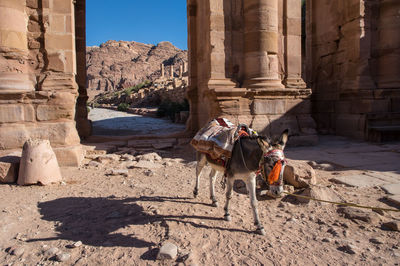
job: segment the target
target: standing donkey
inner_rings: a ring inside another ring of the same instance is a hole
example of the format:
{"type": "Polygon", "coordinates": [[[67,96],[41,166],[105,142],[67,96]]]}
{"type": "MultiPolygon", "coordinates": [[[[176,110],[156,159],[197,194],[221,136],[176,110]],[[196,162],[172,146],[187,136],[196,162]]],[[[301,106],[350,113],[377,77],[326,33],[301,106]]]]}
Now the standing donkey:
{"type": "Polygon", "coordinates": [[[225,213],[224,217],[227,222],[231,220],[229,210],[229,206],[232,195],[234,181],[239,179],[245,182],[249,193],[251,206],[253,211],[254,222],[257,227],[257,234],[265,235],[265,231],[260,221],[257,207],[256,190],[256,172],[261,170],[265,181],[278,163],[282,165],[275,180],[269,180],[269,191],[272,195],[279,196],[283,190],[283,173],[285,161],[283,152],[288,138],[288,130],[286,129],[277,140],[272,141],[268,138],[263,136],[252,136],[242,137],[235,141],[233,148],[231,157],[228,162],[225,168],[210,158],[206,153],[196,152],[197,163],[196,172],[196,185],[194,191],[194,196],[197,197],[199,189],[199,184],[201,172],[207,163],[211,166],[210,179],[210,197],[212,201],[212,206],[217,207],[218,203],[216,199],[214,186],[217,172],[225,173],[227,186],[226,194],[225,213]]]}

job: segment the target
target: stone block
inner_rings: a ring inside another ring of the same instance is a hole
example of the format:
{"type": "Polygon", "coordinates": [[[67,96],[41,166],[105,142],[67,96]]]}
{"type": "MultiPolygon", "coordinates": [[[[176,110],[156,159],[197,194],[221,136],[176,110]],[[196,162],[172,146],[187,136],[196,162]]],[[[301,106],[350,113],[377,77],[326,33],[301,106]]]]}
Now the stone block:
{"type": "Polygon", "coordinates": [[[52,11],[56,13],[70,14],[72,11],[72,1],[68,0],[53,0],[52,11]]]}
{"type": "Polygon", "coordinates": [[[35,111],[32,105],[24,104],[6,104],[4,105],[0,105],[0,123],[22,122],[30,122],[35,121],[35,111]]]}
{"type": "Polygon", "coordinates": [[[44,105],[39,105],[37,108],[36,116],[38,121],[45,121],[63,119],[74,119],[75,109],[74,111],[74,106],[64,106],[44,105]]]}
{"type": "Polygon", "coordinates": [[[64,15],[60,15],[54,14],[55,15],[51,15],[49,19],[49,31],[52,32],[65,33],[66,31],[66,26],[65,17],[64,15]]]}
{"type": "Polygon", "coordinates": [[[251,107],[251,113],[255,115],[276,114],[282,114],[286,112],[286,104],[285,100],[278,99],[274,100],[263,100],[255,99],[251,107]]]}
{"type": "Polygon", "coordinates": [[[311,101],[308,99],[288,99],[285,102],[286,104],[285,108],[286,112],[287,112],[291,114],[310,114],[312,110],[311,109],[311,101]]]}
{"type": "Polygon", "coordinates": [[[5,30],[1,30],[0,35],[0,46],[10,47],[25,50],[27,50],[27,36],[25,32],[20,32],[5,30]]]}
{"type": "Polygon", "coordinates": [[[46,34],[45,43],[46,48],[49,48],[55,50],[72,50],[74,46],[72,36],[69,34],[62,35],[58,34],[46,34]]]}
{"type": "Polygon", "coordinates": [[[66,60],[65,56],[63,52],[58,52],[54,53],[49,53],[47,57],[48,59],[48,69],[53,71],[60,72],[64,72],[66,68],[66,60]]]}
{"type": "Polygon", "coordinates": [[[296,116],[287,114],[283,115],[269,115],[270,123],[269,128],[270,126],[270,134],[273,135],[280,135],[285,129],[289,129],[289,135],[296,135],[300,134],[300,130],[298,122],[296,116]]]}
{"type": "Polygon", "coordinates": [[[21,158],[21,153],[17,152],[16,153],[12,153],[5,156],[0,157],[0,183],[15,183],[17,179],[20,160],[21,158]]]}
{"type": "Polygon", "coordinates": [[[57,158],[58,162],[61,167],[78,167],[81,165],[84,158],[84,150],[83,150],[81,145],[74,145],[76,146],[62,147],[57,147],[53,148],[55,154],[57,158]]]}
{"type": "Polygon", "coordinates": [[[265,115],[255,115],[250,125],[250,127],[256,131],[261,135],[270,135],[270,131],[268,126],[270,123],[269,116],[265,115]]]}
{"type": "Polygon", "coordinates": [[[26,141],[31,138],[40,139],[49,139],[53,147],[73,145],[77,145],[80,141],[74,122],[70,121],[71,122],[55,122],[57,123],[46,122],[34,124],[19,124],[15,123],[11,124],[0,124],[0,149],[10,149],[21,148],[26,141]]]}

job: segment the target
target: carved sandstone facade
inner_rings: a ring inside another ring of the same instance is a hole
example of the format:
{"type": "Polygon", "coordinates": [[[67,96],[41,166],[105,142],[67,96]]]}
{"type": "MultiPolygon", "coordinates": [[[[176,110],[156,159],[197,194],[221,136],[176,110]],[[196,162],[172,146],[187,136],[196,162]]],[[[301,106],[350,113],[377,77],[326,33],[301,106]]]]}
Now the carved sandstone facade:
{"type": "MultiPolygon", "coordinates": [[[[187,0],[189,59],[189,84],[188,97],[191,107],[187,130],[193,133],[214,116],[224,116],[235,122],[247,123],[262,133],[277,133],[284,128],[290,128],[292,136],[291,143],[316,143],[316,127],[324,132],[363,138],[381,138],[379,130],[396,129],[396,119],[400,111],[399,95],[400,81],[400,43],[399,0],[307,0],[307,87],[302,78],[301,19],[301,0],[187,0]]],[[[90,124],[87,118],[86,104],[85,31],[85,0],[0,0],[0,150],[21,148],[24,142],[31,137],[49,139],[62,165],[78,165],[81,157],[80,138],[90,135],[90,124]]]]}
{"type": "Polygon", "coordinates": [[[233,122],[247,123],[256,130],[265,134],[278,134],[285,128],[289,128],[292,136],[291,143],[313,144],[317,140],[315,123],[311,116],[311,90],[307,88],[301,76],[302,59],[301,54],[301,0],[234,0],[230,1],[218,0],[208,1],[188,0],[189,60],[189,87],[188,96],[191,108],[191,114],[188,125],[189,129],[195,131],[205,124],[211,117],[220,116],[227,117],[233,122]]]}

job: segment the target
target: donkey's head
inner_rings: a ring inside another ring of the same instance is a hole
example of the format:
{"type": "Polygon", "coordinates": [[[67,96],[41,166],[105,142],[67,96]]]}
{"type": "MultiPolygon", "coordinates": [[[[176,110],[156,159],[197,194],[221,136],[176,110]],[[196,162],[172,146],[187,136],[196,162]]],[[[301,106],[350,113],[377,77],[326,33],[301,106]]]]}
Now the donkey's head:
{"type": "Polygon", "coordinates": [[[261,172],[265,181],[269,184],[269,189],[270,193],[274,196],[279,196],[283,191],[283,173],[286,162],[285,157],[283,151],[286,145],[288,138],[288,129],[286,129],[280,136],[279,138],[276,138],[268,142],[260,140],[258,142],[264,154],[260,162],[261,172]]]}

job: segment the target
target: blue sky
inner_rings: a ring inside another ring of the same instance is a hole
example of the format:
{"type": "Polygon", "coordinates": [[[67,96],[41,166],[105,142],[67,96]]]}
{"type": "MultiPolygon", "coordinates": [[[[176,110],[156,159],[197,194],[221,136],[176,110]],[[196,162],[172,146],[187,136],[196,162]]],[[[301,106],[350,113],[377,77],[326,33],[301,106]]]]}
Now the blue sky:
{"type": "Polygon", "coordinates": [[[98,45],[109,40],[139,41],[143,43],[156,44],[162,41],[169,41],[181,49],[187,49],[187,31],[186,8],[186,0],[113,0],[86,0],[86,42],[87,46],[98,45]]]}

